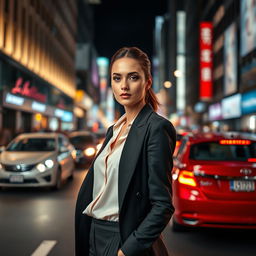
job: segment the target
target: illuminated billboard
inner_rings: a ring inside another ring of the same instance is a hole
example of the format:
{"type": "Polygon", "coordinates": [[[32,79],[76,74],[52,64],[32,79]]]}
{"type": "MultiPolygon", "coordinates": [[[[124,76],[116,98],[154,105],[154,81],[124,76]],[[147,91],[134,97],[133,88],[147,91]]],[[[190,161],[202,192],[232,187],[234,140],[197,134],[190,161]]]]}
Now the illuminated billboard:
{"type": "Polygon", "coordinates": [[[240,39],[241,42],[240,47],[240,53],[242,57],[243,57],[253,50],[256,46],[256,28],[255,24],[256,16],[256,1],[254,0],[240,0],[240,7],[241,12],[240,17],[240,28],[241,26],[240,39]]]}
{"type": "Polygon", "coordinates": [[[212,96],[212,33],[213,29],[212,28],[212,24],[209,22],[201,22],[200,25],[200,78],[200,100],[202,101],[206,100],[211,100],[212,96]]]}
{"type": "Polygon", "coordinates": [[[225,95],[229,95],[237,91],[237,39],[236,34],[237,28],[236,30],[236,26],[233,22],[228,28],[225,32],[224,35],[224,87],[224,93],[225,95]]]}
{"type": "Polygon", "coordinates": [[[208,115],[209,113],[209,120],[212,121],[221,120],[222,118],[222,112],[221,103],[218,102],[218,103],[213,104],[209,106],[208,115]]]}
{"type": "Polygon", "coordinates": [[[252,91],[247,92],[243,94],[242,95],[241,101],[242,113],[244,114],[248,114],[256,112],[256,90],[252,90],[252,91]]]}
{"type": "Polygon", "coordinates": [[[237,118],[241,116],[241,94],[237,94],[226,98],[223,98],[221,102],[222,115],[223,119],[237,118]]]}

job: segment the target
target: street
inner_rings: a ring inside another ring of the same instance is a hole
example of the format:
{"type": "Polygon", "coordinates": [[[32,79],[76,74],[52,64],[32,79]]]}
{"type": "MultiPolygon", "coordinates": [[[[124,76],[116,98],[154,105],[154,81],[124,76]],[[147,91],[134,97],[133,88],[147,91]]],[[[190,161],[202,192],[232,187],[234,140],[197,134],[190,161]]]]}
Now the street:
{"type": "MultiPolygon", "coordinates": [[[[9,189],[1,190],[0,195],[0,225],[1,229],[0,238],[0,256],[27,256],[31,255],[36,256],[70,256],[74,255],[74,209],[77,192],[87,170],[80,170],[76,170],[73,181],[68,181],[60,191],[54,191],[43,189],[9,189]]],[[[171,255],[180,256],[213,256],[217,255],[220,256],[239,256],[252,256],[256,255],[256,248],[255,231],[237,230],[220,230],[206,229],[190,230],[186,232],[178,233],[171,232],[171,225],[168,225],[164,232],[164,240],[165,240],[171,255]]]]}

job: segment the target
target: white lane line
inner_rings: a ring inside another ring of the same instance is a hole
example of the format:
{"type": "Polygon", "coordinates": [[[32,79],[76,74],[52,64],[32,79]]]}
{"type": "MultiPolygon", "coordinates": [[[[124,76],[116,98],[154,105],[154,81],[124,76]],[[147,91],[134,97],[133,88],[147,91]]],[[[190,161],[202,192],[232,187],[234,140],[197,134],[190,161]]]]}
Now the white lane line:
{"type": "Polygon", "coordinates": [[[44,240],[39,246],[31,255],[32,256],[44,256],[48,255],[48,254],[56,244],[58,242],[55,240],[44,240]]]}

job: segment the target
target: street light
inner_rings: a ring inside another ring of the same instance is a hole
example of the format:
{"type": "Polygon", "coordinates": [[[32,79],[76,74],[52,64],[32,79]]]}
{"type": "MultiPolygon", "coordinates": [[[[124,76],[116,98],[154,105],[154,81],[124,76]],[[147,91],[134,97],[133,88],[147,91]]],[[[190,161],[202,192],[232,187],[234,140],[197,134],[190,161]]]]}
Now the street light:
{"type": "Polygon", "coordinates": [[[182,71],[178,70],[175,70],[174,72],[174,76],[178,78],[181,77],[182,77],[182,71]]]}
{"type": "Polygon", "coordinates": [[[164,83],[164,87],[168,89],[169,88],[173,85],[172,84],[170,81],[165,81],[164,83]]]}

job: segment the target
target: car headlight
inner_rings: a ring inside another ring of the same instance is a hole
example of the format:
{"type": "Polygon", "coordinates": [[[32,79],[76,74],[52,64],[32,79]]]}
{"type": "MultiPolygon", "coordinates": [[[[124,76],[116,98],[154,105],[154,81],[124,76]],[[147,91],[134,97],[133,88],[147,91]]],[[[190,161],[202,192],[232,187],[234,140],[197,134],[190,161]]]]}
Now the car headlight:
{"type": "Polygon", "coordinates": [[[98,143],[100,144],[97,144],[96,149],[97,147],[97,151],[99,151],[101,149],[102,145],[102,143],[98,143]]]}
{"type": "Polygon", "coordinates": [[[45,165],[43,163],[39,163],[36,167],[37,168],[39,172],[43,172],[47,169],[45,165]]]}
{"type": "Polygon", "coordinates": [[[36,167],[39,172],[44,172],[48,169],[52,168],[54,165],[54,161],[50,159],[48,159],[43,162],[45,163],[41,163],[37,164],[37,165],[36,167]]]}
{"type": "Polygon", "coordinates": [[[71,154],[74,160],[75,158],[76,160],[77,151],[76,150],[72,150],[71,154]]]}
{"type": "Polygon", "coordinates": [[[94,155],[96,151],[95,148],[91,147],[88,148],[84,150],[84,154],[89,157],[94,155]]]}
{"type": "Polygon", "coordinates": [[[48,158],[45,162],[45,164],[48,168],[52,168],[54,165],[54,164],[53,160],[49,159],[48,158]]]}

